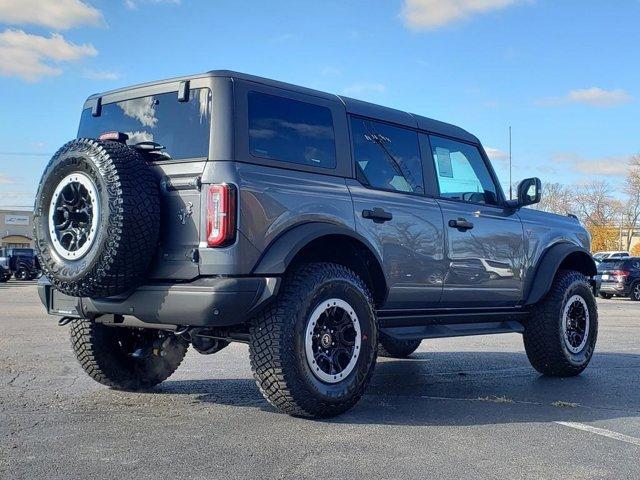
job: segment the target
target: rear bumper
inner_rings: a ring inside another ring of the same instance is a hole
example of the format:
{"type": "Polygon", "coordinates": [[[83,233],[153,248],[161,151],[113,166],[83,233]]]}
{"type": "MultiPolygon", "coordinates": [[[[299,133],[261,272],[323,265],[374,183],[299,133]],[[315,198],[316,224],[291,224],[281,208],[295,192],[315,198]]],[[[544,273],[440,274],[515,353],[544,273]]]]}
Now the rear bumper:
{"type": "Polygon", "coordinates": [[[621,295],[626,296],[630,294],[630,288],[623,283],[611,282],[598,282],[597,287],[598,291],[617,295],[621,295]]]}
{"type": "Polygon", "coordinates": [[[91,318],[108,314],[132,316],[146,323],[206,327],[232,326],[244,323],[255,312],[277,293],[280,281],[278,277],[204,277],[188,283],[168,283],[143,285],[125,295],[101,299],[97,299],[70,297],[59,292],[43,277],[38,284],[38,290],[41,301],[49,314],[82,318],[91,318]]]}

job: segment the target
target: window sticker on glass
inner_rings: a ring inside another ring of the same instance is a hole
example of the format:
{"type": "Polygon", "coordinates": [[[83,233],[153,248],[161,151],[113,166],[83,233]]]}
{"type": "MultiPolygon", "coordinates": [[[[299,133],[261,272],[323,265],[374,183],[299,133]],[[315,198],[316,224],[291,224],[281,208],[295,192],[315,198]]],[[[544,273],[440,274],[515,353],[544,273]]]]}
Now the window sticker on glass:
{"type": "Polygon", "coordinates": [[[454,178],[453,171],[452,162],[450,152],[448,149],[440,147],[436,147],[436,154],[439,174],[441,177],[454,178]]]}

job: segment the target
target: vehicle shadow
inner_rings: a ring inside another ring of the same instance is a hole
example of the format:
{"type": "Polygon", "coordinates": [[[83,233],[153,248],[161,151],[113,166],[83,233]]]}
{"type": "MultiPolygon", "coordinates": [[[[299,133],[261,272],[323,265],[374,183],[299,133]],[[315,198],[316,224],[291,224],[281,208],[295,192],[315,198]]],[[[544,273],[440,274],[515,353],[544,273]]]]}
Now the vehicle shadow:
{"type": "MultiPolygon", "coordinates": [[[[586,422],[616,418],[640,418],[640,355],[608,352],[598,352],[589,368],[580,376],[569,378],[550,378],[541,376],[531,368],[524,353],[486,352],[421,352],[402,360],[381,359],[365,396],[352,410],[343,415],[322,422],[354,424],[441,425],[457,426],[514,423],[563,421],[586,422]]],[[[266,411],[275,411],[261,396],[252,379],[191,380],[167,381],[156,389],[156,393],[177,394],[195,394],[199,402],[260,408],[266,411]]]]}

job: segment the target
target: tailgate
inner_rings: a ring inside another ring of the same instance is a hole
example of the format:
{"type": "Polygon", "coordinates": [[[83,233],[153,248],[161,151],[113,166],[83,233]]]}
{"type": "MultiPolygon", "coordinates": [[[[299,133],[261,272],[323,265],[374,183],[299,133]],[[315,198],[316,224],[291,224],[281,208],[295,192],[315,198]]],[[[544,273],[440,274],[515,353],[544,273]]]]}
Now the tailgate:
{"type": "Polygon", "coordinates": [[[201,201],[200,180],[206,161],[170,163],[154,166],[161,183],[161,226],[159,248],[148,277],[152,280],[164,279],[181,280],[188,280],[197,277],[199,273],[197,250],[200,239],[201,213],[201,201]]]}

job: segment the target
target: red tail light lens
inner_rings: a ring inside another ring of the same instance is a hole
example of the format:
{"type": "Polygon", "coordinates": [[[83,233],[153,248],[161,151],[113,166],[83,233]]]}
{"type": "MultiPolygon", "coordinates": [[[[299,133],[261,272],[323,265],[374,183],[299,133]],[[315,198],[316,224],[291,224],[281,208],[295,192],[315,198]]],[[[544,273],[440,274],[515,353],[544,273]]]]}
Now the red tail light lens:
{"type": "Polygon", "coordinates": [[[235,240],[236,228],[236,189],[233,185],[223,184],[210,185],[207,194],[207,217],[206,221],[207,233],[207,247],[219,247],[229,245],[235,240]]]}
{"type": "Polygon", "coordinates": [[[617,279],[621,280],[630,275],[630,273],[629,271],[621,270],[616,270],[612,272],[613,277],[614,276],[618,278],[617,279]]]}

